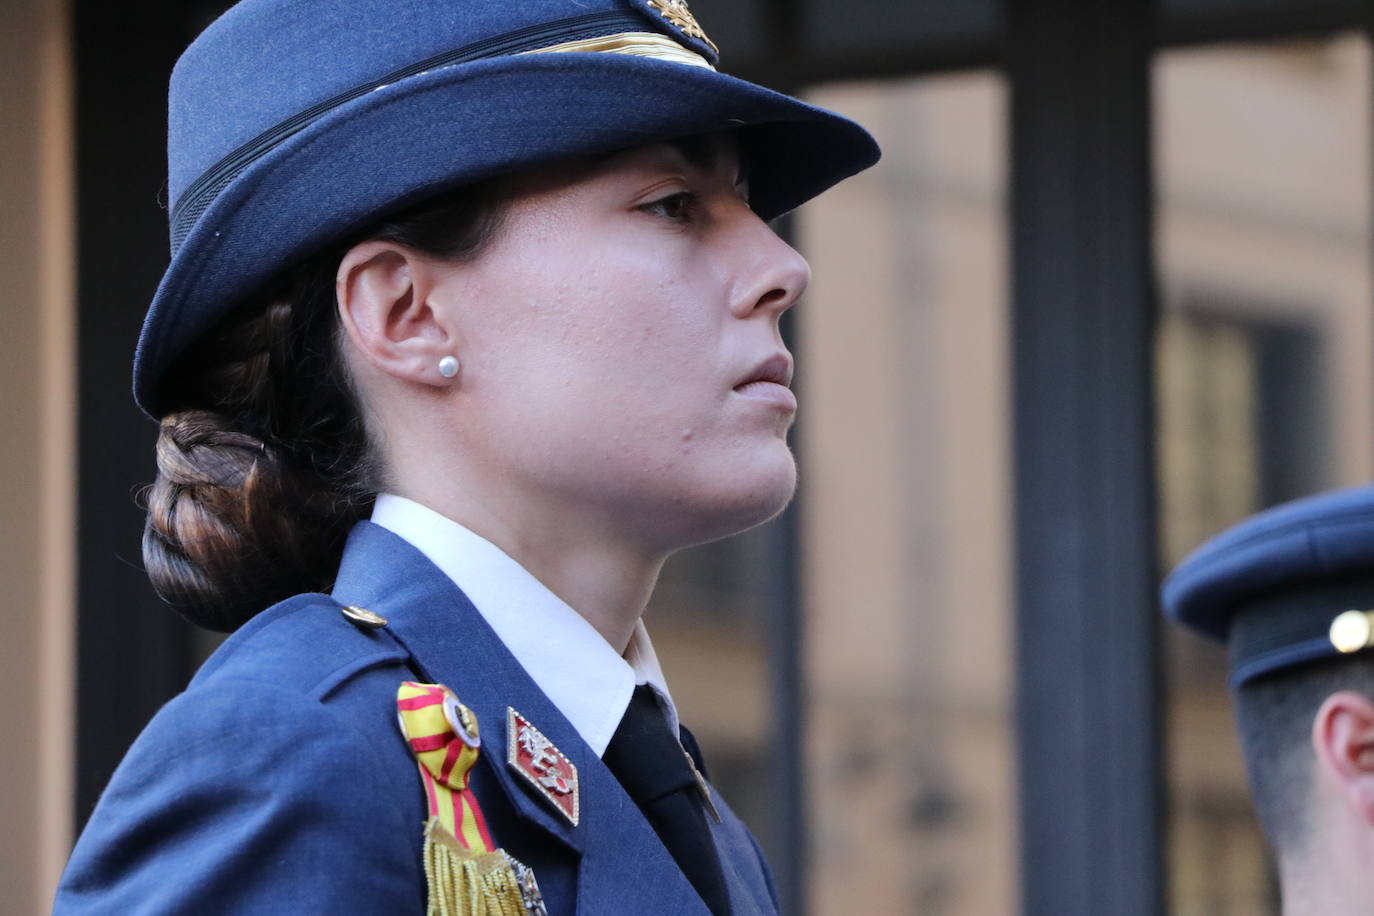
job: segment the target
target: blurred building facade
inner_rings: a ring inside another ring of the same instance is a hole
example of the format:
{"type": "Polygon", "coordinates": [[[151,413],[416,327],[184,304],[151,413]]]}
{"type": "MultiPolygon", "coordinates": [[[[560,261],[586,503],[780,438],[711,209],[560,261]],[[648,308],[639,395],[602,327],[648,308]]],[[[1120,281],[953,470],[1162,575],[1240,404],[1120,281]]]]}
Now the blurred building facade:
{"type": "MultiPolygon", "coordinates": [[[[1322,490],[1374,481],[1374,284],[1371,280],[1371,59],[1366,35],[1346,34],[1254,45],[1176,50],[1160,55],[1155,64],[1160,314],[1157,360],[1161,559],[1167,569],[1207,537],[1264,507],[1322,490]]],[[[1223,651],[1184,631],[1166,633],[1169,698],[1166,710],[1172,912],[1189,916],[1278,913],[1274,879],[1254,824],[1235,747],[1228,697],[1220,687],[1226,668],[1223,651]]]]}
{"type": "MultiPolygon", "coordinates": [[[[648,616],[679,704],[710,755],[714,776],[769,849],[791,914],[1277,913],[1274,880],[1246,798],[1218,649],[1156,626],[1152,583],[1194,545],[1254,510],[1294,496],[1374,478],[1374,334],[1371,289],[1371,59],[1362,3],[1176,0],[1150,5],[1034,0],[1016,8],[963,0],[694,0],[697,16],[722,44],[727,68],[805,95],[870,125],[886,151],[881,165],[814,202],[780,226],[812,261],[816,281],[787,331],[799,358],[801,498],[783,519],[755,532],[681,555],[669,567],[648,616]],[[1138,561],[1149,575],[1107,601],[1076,595],[1051,603],[1028,561],[1062,537],[1096,571],[1138,561]],[[1147,321],[1112,333],[1111,344],[1140,359],[1086,371],[1057,403],[1058,380],[1033,372],[1046,351],[1076,366],[1107,338],[1041,330],[1058,307],[1109,318],[1148,306],[1147,321]],[[1094,493],[1132,476],[1149,506],[1101,500],[1049,524],[1027,472],[1033,453],[1062,459],[1094,493]],[[1090,268],[1128,248],[1148,257],[1119,302],[1090,268]],[[1080,405],[1104,394],[1141,413],[1133,429],[1084,423],[1080,405]],[[1079,260],[1027,266],[1028,241],[1062,242],[1079,260]],[[1093,133],[1096,96],[1122,138],[1120,155],[1093,133]],[[1030,50],[1058,28],[1073,53],[1048,63],[1030,50]],[[1132,691],[1094,672],[1098,651],[1141,683],[1132,691]],[[1130,905],[1104,905],[1107,883],[1141,889],[1130,905]],[[1123,190],[1149,212],[1092,208],[1123,190]],[[1114,30],[1108,15],[1134,15],[1147,29],[1114,30]],[[1065,173],[1026,164],[1074,156],[1065,173]],[[1101,734],[1102,721],[1128,723],[1115,737],[1101,734]],[[1041,86],[1066,86],[1062,108],[1041,86]]],[[[13,0],[4,7],[0,152],[1,371],[6,373],[1,571],[12,585],[0,708],[5,771],[0,890],[19,912],[42,912],[72,835],[131,735],[212,646],[155,603],[137,571],[139,515],[129,495],[150,477],[153,428],[126,402],[127,359],[166,247],[159,209],[162,89],[172,58],[223,3],[165,2],[126,9],[82,0],[13,0]]]]}

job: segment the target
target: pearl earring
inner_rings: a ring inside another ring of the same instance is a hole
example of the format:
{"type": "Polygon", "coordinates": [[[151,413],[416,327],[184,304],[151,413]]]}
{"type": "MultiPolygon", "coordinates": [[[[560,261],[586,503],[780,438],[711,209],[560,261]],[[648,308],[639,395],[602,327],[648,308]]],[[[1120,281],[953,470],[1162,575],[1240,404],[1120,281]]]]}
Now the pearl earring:
{"type": "Polygon", "coordinates": [[[447,355],[440,359],[438,363],[438,371],[441,376],[447,379],[452,379],[458,374],[459,368],[459,363],[455,356],[447,355]]]}

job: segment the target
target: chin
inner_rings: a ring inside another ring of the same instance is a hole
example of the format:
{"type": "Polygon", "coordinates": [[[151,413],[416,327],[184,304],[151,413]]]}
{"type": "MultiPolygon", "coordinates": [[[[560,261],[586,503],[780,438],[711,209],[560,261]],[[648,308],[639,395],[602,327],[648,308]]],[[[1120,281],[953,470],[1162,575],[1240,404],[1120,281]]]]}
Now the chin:
{"type": "Polygon", "coordinates": [[[769,521],[782,512],[790,502],[796,490],[797,477],[795,463],[790,450],[783,449],[781,455],[763,465],[750,468],[748,474],[736,469],[730,477],[730,486],[722,487],[718,478],[695,502],[697,510],[691,524],[692,531],[682,547],[718,540],[740,533],[769,521]]]}

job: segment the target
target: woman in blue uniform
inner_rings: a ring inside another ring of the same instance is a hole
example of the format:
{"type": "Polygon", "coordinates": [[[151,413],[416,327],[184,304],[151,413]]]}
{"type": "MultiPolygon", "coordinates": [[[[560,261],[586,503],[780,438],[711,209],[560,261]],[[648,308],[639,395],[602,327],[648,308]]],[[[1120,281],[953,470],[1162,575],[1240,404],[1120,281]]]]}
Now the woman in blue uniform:
{"type": "Polygon", "coordinates": [[[58,912],[326,912],[773,913],[776,898],[756,844],[706,780],[700,754],[679,722],[640,616],[668,554],[763,522],[787,504],[796,478],[785,436],[797,408],[777,321],[806,288],[808,267],[765,223],[874,161],[878,151],[863,129],[835,115],[716,72],[716,49],[681,0],[386,0],[244,0],[211,26],[184,54],[172,77],[169,159],[173,257],[145,322],[135,364],[135,397],[162,424],[143,553],[159,593],[199,624],[234,633],[183,693],[159,712],[117,771],[76,848],[56,900],[58,912]]]}

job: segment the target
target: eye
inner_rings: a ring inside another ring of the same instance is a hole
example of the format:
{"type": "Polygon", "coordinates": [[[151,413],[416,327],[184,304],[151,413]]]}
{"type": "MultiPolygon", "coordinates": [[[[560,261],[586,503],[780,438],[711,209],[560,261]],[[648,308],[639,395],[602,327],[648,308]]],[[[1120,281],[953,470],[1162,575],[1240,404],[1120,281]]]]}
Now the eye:
{"type": "Polygon", "coordinates": [[[646,212],[665,217],[671,220],[679,222],[686,222],[691,220],[699,204],[698,195],[690,191],[682,191],[641,205],[640,209],[646,212]]]}

